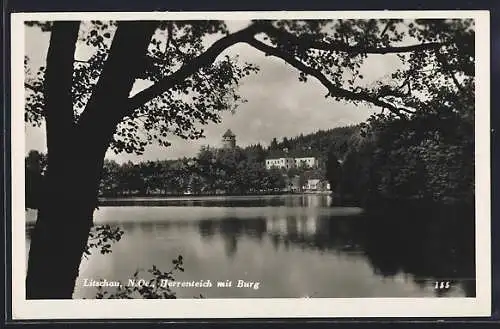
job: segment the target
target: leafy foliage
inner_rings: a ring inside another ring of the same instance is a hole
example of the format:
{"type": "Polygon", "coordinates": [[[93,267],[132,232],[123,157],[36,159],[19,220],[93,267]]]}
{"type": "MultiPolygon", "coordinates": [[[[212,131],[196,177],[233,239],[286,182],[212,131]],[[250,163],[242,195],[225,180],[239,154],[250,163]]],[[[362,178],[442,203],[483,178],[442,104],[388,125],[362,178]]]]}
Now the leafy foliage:
{"type": "Polygon", "coordinates": [[[102,286],[97,287],[96,299],[135,299],[139,298],[148,299],[175,299],[176,295],[174,291],[172,291],[169,285],[164,283],[168,281],[175,281],[174,272],[177,271],[184,272],[183,263],[183,258],[180,254],[177,258],[172,261],[173,267],[171,270],[164,272],[159,269],[154,265],[146,271],[142,270],[137,270],[132,276],[130,280],[137,282],[141,280],[146,280],[145,284],[135,284],[131,285],[127,284],[120,284],[115,291],[105,290],[102,286]],[[144,277],[139,277],[139,273],[145,275],[144,277]],[[150,278],[143,279],[148,276],[150,278]]]}
{"type": "MultiPolygon", "coordinates": [[[[236,33],[230,33],[225,23],[220,21],[174,21],[160,22],[147,50],[147,64],[136,80],[136,84],[148,85],[161,83],[165,78],[175,75],[213,50],[216,44],[233,36],[238,41],[246,42],[269,55],[280,57],[300,70],[299,80],[306,82],[309,75],[319,79],[335,99],[354,102],[367,101],[390,111],[370,118],[368,125],[375,131],[381,131],[383,123],[394,122],[394,133],[377,136],[387,142],[404,129],[395,121],[410,118],[417,129],[425,130],[429,124],[439,125],[440,117],[454,115],[459,107],[464,120],[473,121],[474,21],[465,19],[447,20],[413,20],[385,19],[377,20],[342,19],[334,20],[253,21],[250,26],[236,33]],[[390,75],[390,81],[363,82],[362,65],[371,54],[392,54],[399,56],[401,64],[390,75]],[[207,48],[209,38],[219,40],[207,48]]],[[[259,69],[250,63],[239,64],[238,56],[216,56],[232,45],[233,40],[215,52],[216,60],[199,66],[183,79],[175,82],[172,87],[129,112],[119,124],[110,145],[115,152],[142,153],[147,145],[156,142],[165,146],[169,146],[168,136],[173,134],[185,139],[195,139],[204,137],[200,127],[210,122],[219,123],[221,110],[235,110],[236,105],[245,101],[235,92],[240,80],[259,69]]],[[[79,41],[91,54],[87,59],[75,61],[73,93],[75,120],[85,107],[109,53],[117,22],[90,21],[81,23],[79,41]]],[[[292,149],[315,149],[324,155],[330,152],[339,159],[344,159],[352,133],[346,129],[343,136],[313,138],[314,144],[303,138],[271,142],[271,150],[292,149]]],[[[43,67],[32,75],[27,57],[24,64],[27,75],[27,103],[26,120],[38,125],[43,118],[43,67]]],[[[238,173],[237,163],[259,176],[257,163],[242,164],[242,160],[219,153],[217,175],[227,175],[236,186],[241,186],[242,178],[232,177],[238,173]]],[[[132,189],[144,191],[147,184],[142,184],[137,174],[130,170],[129,177],[122,177],[132,189]]],[[[209,175],[205,173],[205,177],[196,177],[192,183],[200,187],[209,175]]],[[[51,24],[31,22],[29,26],[39,26],[48,30],[51,24]]],[[[390,155],[378,150],[379,155],[394,158],[398,152],[394,149],[390,155]]],[[[406,162],[422,165],[420,160],[404,158],[406,162]]],[[[190,178],[181,175],[183,182],[178,181],[179,189],[190,178]]],[[[399,146],[401,152],[410,145],[402,141],[399,146]]],[[[130,99],[142,91],[132,90],[130,99]]],[[[431,143],[420,135],[422,143],[431,143]]]]}
{"type": "Polygon", "coordinates": [[[89,239],[86,248],[83,255],[87,258],[91,255],[91,251],[93,248],[98,249],[101,254],[107,254],[112,252],[111,249],[112,243],[120,241],[123,235],[124,231],[117,227],[112,227],[106,223],[106,225],[94,226],[91,230],[89,234],[89,239]]]}
{"type": "Polygon", "coordinates": [[[236,194],[259,193],[266,191],[280,190],[284,187],[283,172],[279,170],[270,171],[266,170],[262,155],[252,153],[253,150],[246,150],[239,148],[231,150],[202,147],[197,157],[192,159],[167,160],[142,162],[137,164],[127,163],[120,165],[112,161],[106,161],[101,186],[102,194],[107,196],[132,194],[139,195],[174,195],[186,193],[203,194],[213,194],[217,193],[236,194]]]}
{"type": "MultiPolygon", "coordinates": [[[[212,64],[201,68],[166,92],[131,111],[118,126],[110,146],[113,151],[142,154],[148,144],[158,143],[169,147],[168,136],[175,135],[185,139],[195,139],[203,137],[203,130],[198,126],[210,123],[220,123],[221,113],[227,110],[234,111],[237,105],[245,101],[236,91],[239,81],[244,77],[259,70],[255,65],[247,63],[240,64],[237,56],[223,56],[212,64]]],[[[136,79],[137,88],[144,88],[185,66],[193,59],[205,50],[206,39],[214,35],[228,34],[224,22],[214,21],[176,21],[160,23],[147,51],[147,64],[143,71],[136,79]]],[[[117,22],[87,21],[81,23],[77,52],[91,54],[87,58],[75,60],[72,86],[75,123],[84,110],[98,80],[110,51],[112,39],[117,27],[117,22]]],[[[27,99],[25,121],[37,126],[43,121],[45,113],[43,91],[44,67],[38,68],[35,72],[31,72],[29,57],[25,57],[25,66],[27,99]]],[[[139,90],[131,90],[131,96],[139,90]]],[[[28,24],[28,26],[37,26],[40,24],[28,24]]]]}
{"type": "MultiPolygon", "coordinates": [[[[373,19],[369,20],[357,19],[340,19],[336,20],[279,21],[275,24],[279,31],[286,31],[297,36],[295,44],[285,48],[287,52],[293,53],[300,61],[313,68],[320,71],[334,84],[340,87],[352,87],[358,79],[363,79],[360,69],[368,54],[361,49],[365,48],[386,47],[401,41],[405,35],[402,28],[403,20],[379,20],[373,19]],[[304,46],[313,44],[317,42],[326,45],[333,45],[328,49],[312,49],[304,46]],[[355,45],[359,51],[342,51],[351,45],[355,45]]],[[[271,37],[272,44],[276,46],[281,45],[283,39],[279,37],[271,37]]],[[[299,80],[306,82],[308,77],[302,71],[299,75],[299,80]]],[[[341,100],[342,98],[335,95],[329,95],[341,100]]]]}
{"type": "Polygon", "coordinates": [[[399,69],[392,74],[392,78],[400,82],[400,88],[407,88],[406,92],[395,97],[389,89],[388,95],[394,99],[404,100],[406,105],[413,107],[416,111],[409,113],[382,112],[371,116],[361,127],[360,133],[349,142],[349,149],[342,170],[342,193],[363,203],[384,199],[415,199],[439,202],[463,202],[473,205],[474,195],[474,38],[473,22],[469,20],[418,20],[408,25],[408,34],[422,41],[440,42],[443,46],[431,53],[414,52],[400,57],[408,63],[404,69],[399,69]]]}
{"type": "MultiPolygon", "coordinates": [[[[420,199],[439,202],[458,201],[473,204],[474,196],[474,124],[471,111],[473,98],[461,97],[461,106],[450,108],[443,107],[417,113],[410,118],[403,119],[391,114],[380,114],[372,116],[364,126],[358,138],[352,141],[349,152],[343,165],[343,174],[342,179],[343,193],[348,194],[363,202],[380,198],[395,199],[399,198],[412,199],[420,199]]],[[[457,97],[453,92],[439,96],[444,98],[433,103],[457,97]]]]}
{"type": "Polygon", "coordinates": [[[203,130],[195,124],[221,123],[220,113],[225,110],[235,111],[237,104],[245,101],[236,92],[235,88],[238,80],[257,70],[253,65],[247,64],[241,68],[237,66],[237,58],[224,57],[224,59],[208,68],[203,69],[168,92],[152,100],[132,113],[129,117],[118,126],[114,141],[111,145],[112,149],[117,153],[121,151],[140,154],[144,151],[145,145],[157,142],[165,147],[170,145],[167,138],[170,133],[185,139],[196,139],[204,137],[203,130]],[[136,134],[137,130],[143,134],[136,134]]]}
{"type": "MultiPolygon", "coordinates": [[[[464,19],[450,20],[341,19],[331,20],[254,21],[251,25],[240,31],[231,34],[223,21],[160,21],[147,50],[147,63],[136,79],[137,88],[131,91],[130,100],[138,93],[175,75],[199,61],[200,66],[155,97],[132,109],[120,122],[110,146],[115,152],[142,153],[147,145],[153,143],[169,146],[168,136],[173,134],[185,139],[203,138],[203,131],[200,127],[210,122],[219,123],[221,111],[233,109],[244,100],[235,90],[242,78],[259,70],[254,64],[239,62],[238,56],[220,55],[226,48],[237,42],[245,42],[266,53],[283,59],[299,69],[299,80],[306,82],[310,75],[320,80],[328,90],[328,95],[338,100],[356,102],[362,101],[385,107],[395,113],[411,112],[408,107],[419,110],[429,108],[421,96],[431,97],[441,89],[436,87],[446,81],[462,80],[466,85],[471,82],[466,76],[455,76],[458,67],[468,75],[473,69],[474,47],[473,21],[464,19]],[[391,54],[398,54],[402,65],[393,72],[390,84],[368,82],[363,84],[362,67],[365,59],[372,54],[391,54]],[[208,48],[209,40],[218,40],[208,48]],[[400,90],[404,87],[408,88],[405,93],[400,90]]],[[[118,22],[89,21],[81,23],[78,53],[90,53],[89,58],[75,60],[73,89],[75,120],[85,107],[106,61],[118,22]]],[[[31,74],[27,57],[25,62],[27,98],[26,121],[38,126],[44,118],[43,89],[44,67],[31,74]]],[[[28,22],[27,26],[37,26],[50,31],[50,22],[28,22]]]]}

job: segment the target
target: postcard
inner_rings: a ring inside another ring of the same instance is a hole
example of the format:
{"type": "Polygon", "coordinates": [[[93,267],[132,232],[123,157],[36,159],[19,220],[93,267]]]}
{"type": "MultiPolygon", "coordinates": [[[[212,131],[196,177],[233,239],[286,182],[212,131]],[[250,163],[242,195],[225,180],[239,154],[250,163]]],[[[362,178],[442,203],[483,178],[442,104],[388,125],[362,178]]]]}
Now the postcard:
{"type": "Polygon", "coordinates": [[[11,15],[12,109],[12,313],[14,319],[281,318],[463,317],[491,315],[490,196],[489,12],[485,11],[420,11],[298,12],[101,12],[15,13],[11,15]]]}

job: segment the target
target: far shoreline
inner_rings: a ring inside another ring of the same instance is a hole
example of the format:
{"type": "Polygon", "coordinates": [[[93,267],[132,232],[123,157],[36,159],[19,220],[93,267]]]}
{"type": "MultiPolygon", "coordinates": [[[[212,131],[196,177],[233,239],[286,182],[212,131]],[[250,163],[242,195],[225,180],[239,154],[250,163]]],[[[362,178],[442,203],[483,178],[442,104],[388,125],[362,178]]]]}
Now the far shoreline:
{"type": "Polygon", "coordinates": [[[333,193],[330,191],[305,191],[303,192],[274,192],[260,193],[238,194],[231,194],[217,193],[209,194],[157,194],[143,195],[139,194],[119,195],[102,195],[98,196],[98,200],[122,200],[143,199],[148,200],[155,199],[159,199],[163,200],[168,199],[173,199],[177,200],[182,199],[193,199],[224,198],[268,197],[290,196],[309,195],[324,195],[333,196],[333,193]]]}
{"type": "Polygon", "coordinates": [[[98,206],[104,206],[122,204],[143,203],[146,205],[150,202],[173,201],[200,201],[223,200],[231,201],[232,200],[243,200],[275,198],[291,196],[295,196],[295,197],[316,195],[321,196],[321,195],[334,197],[330,191],[317,191],[313,192],[297,192],[250,194],[186,194],[164,195],[136,195],[114,196],[98,196],[98,206]]]}

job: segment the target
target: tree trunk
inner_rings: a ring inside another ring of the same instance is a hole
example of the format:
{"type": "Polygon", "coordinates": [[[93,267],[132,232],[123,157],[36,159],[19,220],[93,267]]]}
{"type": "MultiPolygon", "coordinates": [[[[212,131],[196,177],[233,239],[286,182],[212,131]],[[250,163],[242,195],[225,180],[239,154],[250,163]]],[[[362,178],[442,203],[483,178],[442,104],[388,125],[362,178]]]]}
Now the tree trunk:
{"type": "Polygon", "coordinates": [[[104,156],[118,124],[123,118],[130,91],[139,71],[143,69],[147,48],[157,24],[153,22],[120,22],[113,41],[108,58],[97,84],[95,90],[77,124],[72,121],[73,109],[71,93],[71,84],[74,52],[79,23],[75,26],[75,22],[59,22],[54,24],[47,60],[46,91],[48,166],[44,197],[38,215],[31,241],[26,282],[26,299],[71,299],[77,277],[82,256],[87,244],[88,236],[93,223],[93,212],[96,206],[98,188],[104,160],[104,156]]]}
{"type": "MultiPolygon", "coordinates": [[[[80,22],[55,22],[51,34],[50,44],[47,55],[47,65],[44,83],[45,108],[48,154],[48,164],[46,176],[44,180],[44,192],[39,208],[38,218],[31,240],[26,283],[26,295],[27,299],[52,298],[63,298],[71,294],[73,289],[68,287],[71,275],[67,275],[69,271],[61,270],[61,265],[72,252],[64,246],[74,235],[72,230],[77,229],[77,225],[71,227],[72,220],[65,220],[71,212],[64,212],[72,207],[67,201],[62,199],[57,202],[57,193],[68,197],[68,172],[71,167],[63,160],[69,155],[64,153],[69,147],[64,144],[72,140],[74,124],[72,95],[71,91],[74,57],[80,22]]],[[[69,241],[69,244],[76,242],[76,239],[69,241]]],[[[80,214],[80,209],[75,211],[80,214]]]]}
{"type": "MultiPolygon", "coordinates": [[[[61,161],[62,165],[70,166],[76,171],[71,175],[49,175],[45,181],[44,194],[39,210],[37,220],[31,241],[26,283],[27,299],[60,299],[71,298],[76,280],[83,251],[86,245],[90,229],[92,225],[92,217],[95,206],[98,177],[98,173],[87,170],[80,165],[75,166],[74,162],[81,160],[71,156],[70,159],[61,161]]],[[[97,163],[98,159],[87,158],[85,163],[97,163]]],[[[51,164],[55,164],[55,160],[51,160],[51,164]]]]}

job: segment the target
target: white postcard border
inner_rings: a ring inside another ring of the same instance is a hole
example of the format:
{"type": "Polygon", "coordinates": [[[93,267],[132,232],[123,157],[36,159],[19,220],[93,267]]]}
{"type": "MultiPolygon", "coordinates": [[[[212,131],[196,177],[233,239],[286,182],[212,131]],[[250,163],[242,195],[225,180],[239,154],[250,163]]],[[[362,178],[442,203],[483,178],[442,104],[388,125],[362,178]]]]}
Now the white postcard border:
{"type": "Polygon", "coordinates": [[[182,319],[195,318],[269,318],[292,317],[462,317],[491,316],[491,298],[490,167],[490,28],[488,11],[338,11],[330,12],[171,12],[119,13],[115,12],[103,13],[62,12],[58,13],[11,13],[11,59],[12,63],[11,80],[11,94],[12,218],[12,319],[77,319],[162,318],[182,319]],[[25,143],[24,120],[24,20],[94,20],[195,19],[245,20],[252,19],[291,19],[348,18],[474,18],[476,26],[475,48],[476,52],[475,150],[476,176],[476,298],[345,298],[253,299],[187,299],[165,300],[25,300],[25,284],[26,262],[24,192],[24,153],[25,143]]]}

